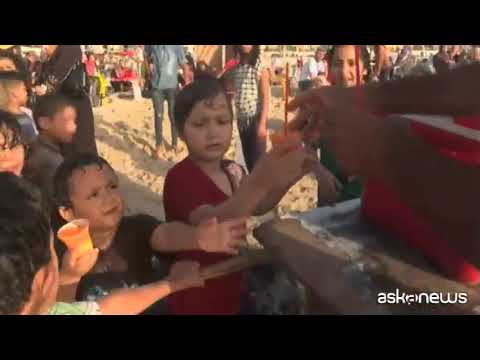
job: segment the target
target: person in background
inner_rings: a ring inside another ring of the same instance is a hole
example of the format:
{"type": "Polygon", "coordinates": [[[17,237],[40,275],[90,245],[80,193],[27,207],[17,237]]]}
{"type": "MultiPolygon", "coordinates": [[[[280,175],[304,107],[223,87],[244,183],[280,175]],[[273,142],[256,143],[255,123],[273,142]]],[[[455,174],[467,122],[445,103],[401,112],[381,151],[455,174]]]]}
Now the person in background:
{"type": "Polygon", "coordinates": [[[392,65],[388,48],[384,45],[374,45],[375,59],[375,65],[373,71],[373,79],[377,81],[388,81],[391,77],[392,65]]]}
{"type": "Polygon", "coordinates": [[[267,128],[267,124],[269,113],[270,91],[270,72],[268,68],[263,66],[260,56],[260,45],[235,45],[235,51],[240,53],[240,63],[236,66],[233,78],[235,89],[235,104],[237,120],[244,158],[249,172],[252,172],[254,165],[258,160],[266,151],[267,137],[268,133],[267,128]]]}
{"type": "Polygon", "coordinates": [[[480,62],[480,46],[478,45],[473,45],[471,51],[471,61],[474,62],[480,62]]]}
{"type": "Polygon", "coordinates": [[[453,64],[448,53],[448,49],[446,45],[441,45],[440,44],[438,53],[434,55],[433,60],[433,65],[435,69],[436,73],[442,73],[450,69],[453,64]]]}
{"type": "Polygon", "coordinates": [[[164,149],[163,134],[163,129],[162,125],[164,113],[164,101],[166,100],[168,104],[168,114],[171,125],[171,134],[172,139],[171,144],[173,150],[177,153],[177,134],[174,121],[174,109],[175,96],[178,85],[178,71],[180,67],[183,71],[186,85],[192,81],[192,75],[189,70],[182,45],[149,45],[145,48],[148,61],[151,66],[152,74],[151,78],[152,88],[152,98],[154,110],[156,145],[156,154],[158,158],[162,158],[164,149]]]}
{"type": "Polygon", "coordinates": [[[303,67],[300,77],[299,82],[299,91],[305,91],[311,89],[314,85],[314,81],[318,76],[322,76],[328,79],[328,64],[325,58],[326,53],[323,48],[318,48],[315,53],[314,57],[309,59],[307,63],[303,67]]]}
{"type": "Polygon", "coordinates": [[[17,71],[0,71],[0,109],[7,111],[13,114],[21,126],[22,136],[26,144],[32,144],[38,134],[38,131],[33,119],[32,111],[26,107],[28,100],[28,93],[26,84],[28,81],[28,77],[26,73],[21,73],[17,71]]]}
{"type": "Polygon", "coordinates": [[[65,157],[77,153],[84,153],[97,154],[97,149],[95,137],[94,117],[90,100],[88,94],[88,79],[82,59],[82,53],[79,45],[47,45],[47,61],[44,65],[39,81],[35,89],[37,96],[42,96],[46,94],[58,93],[68,97],[71,102],[75,107],[77,114],[77,131],[72,144],[65,144],[62,148],[62,153],[65,157]]]}
{"type": "Polygon", "coordinates": [[[8,172],[20,177],[22,173],[24,165],[27,147],[22,138],[20,126],[15,117],[11,113],[0,110],[0,173],[4,172],[8,172]]]}

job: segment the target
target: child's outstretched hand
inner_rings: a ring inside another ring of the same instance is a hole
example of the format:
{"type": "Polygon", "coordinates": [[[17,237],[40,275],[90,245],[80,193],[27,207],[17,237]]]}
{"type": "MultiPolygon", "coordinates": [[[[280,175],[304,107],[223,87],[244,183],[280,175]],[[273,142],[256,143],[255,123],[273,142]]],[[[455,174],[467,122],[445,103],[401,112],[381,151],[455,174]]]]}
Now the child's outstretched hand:
{"type": "Polygon", "coordinates": [[[188,288],[197,287],[204,287],[204,281],[201,277],[200,272],[200,266],[198,262],[186,261],[180,261],[173,264],[168,275],[166,280],[170,283],[173,292],[183,290],[188,288]]]}
{"type": "Polygon", "coordinates": [[[97,249],[93,249],[79,257],[75,256],[70,250],[67,250],[63,258],[61,272],[61,285],[65,285],[73,283],[80,281],[81,277],[90,272],[96,263],[98,258],[99,250],[97,249]]]}
{"type": "Polygon", "coordinates": [[[234,255],[238,254],[238,248],[246,244],[246,237],[247,233],[246,218],[234,219],[219,223],[215,217],[201,223],[196,229],[199,244],[201,249],[207,252],[225,253],[234,255]]]}
{"type": "Polygon", "coordinates": [[[254,172],[261,183],[271,188],[280,187],[285,187],[293,185],[296,181],[300,180],[305,174],[313,170],[312,164],[315,162],[314,156],[308,153],[299,140],[287,138],[259,160],[255,167],[254,172]]]}

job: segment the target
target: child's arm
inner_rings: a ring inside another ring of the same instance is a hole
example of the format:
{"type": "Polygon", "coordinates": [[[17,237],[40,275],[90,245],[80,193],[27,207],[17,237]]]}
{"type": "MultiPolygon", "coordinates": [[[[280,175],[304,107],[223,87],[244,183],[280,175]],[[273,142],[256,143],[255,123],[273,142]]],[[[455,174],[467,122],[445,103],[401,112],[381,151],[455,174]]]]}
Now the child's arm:
{"type": "Polygon", "coordinates": [[[57,300],[63,302],[74,302],[78,285],[82,277],[90,271],[94,266],[98,258],[98,249],[93,249],[80,257],[76,258],[70,250],[67,250],[62,260],[59,283],[59,288],[57,296],[57,300]]]}
{"type": "Polygon", "coordinates": [[[214,219],[202,222],[199,226],[195,227],[178,222],[166,223],[158,226],[153,233],[150,241],[152,249],[161,252],[177,252],[191,250],[201,250],[209,252],[217,252],[235,254],[237,253],[236,248],[244,242],[244,237],[246,234],[245,218],[241,218],[219,223],[214,219]]]}
{"type": "Polygon", "coordinates": [[[172,267],[169,276],[164,280],[140,287],[136,288],[123,289],[115,290],[109,295],[99,298],[97,302],[103,315],[135,315],[140,313],[159,300],[175,292],[194,287],[201,287],[205,285],[200,275],[200,267],[197,262],[176,262],[172,267]]]}
{"type": "Polygon", "coordinates": [[[268,211],[275,206],[291,185],[305,174],[304,162],[307,157],[307,153],[301,148],[301,144],[293,140],[288,139],[280,145],[261,158],[257,163],[252,173],[244,179],[237,191],[228,200],[217,206],[203,205],[191,212],[189,219],[190,223],[194,224],[198,224],[203,220],[215,217],[220,220],[250,216],[259,212],[258,209],[264,212],[268,211]],[[266,200],[270,193],[274,201],[266,200]]]}

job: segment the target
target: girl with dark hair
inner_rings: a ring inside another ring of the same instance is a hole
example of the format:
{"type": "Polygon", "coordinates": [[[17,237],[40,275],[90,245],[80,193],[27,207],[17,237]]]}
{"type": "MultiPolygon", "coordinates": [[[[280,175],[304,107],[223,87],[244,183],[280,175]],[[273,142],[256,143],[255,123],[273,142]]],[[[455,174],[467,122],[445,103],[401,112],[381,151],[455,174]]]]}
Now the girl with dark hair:
{"type": "Polygon", "coordinates": [[[269,70],[262,65],[260,57],[260,45],[235,45],[235,52],[240,53],[240,61],[234,72],[235,98],[235,102],[237,121],[245,161],[249,172],[251,172],[256,162],[262,154],[266,153],[267,126],[267,122],[269,110],[270,90],[270,81],[269,70]]]}
{"type": "MultiPolygon", "coordinates": [[[[329,79],[333,86],[344,87],[352,87],[358,85],[362,85],[369,79],[370,73],[370,56],[365,45],[360,45],[359,73],[362,77],[357,82],[357,77],[355,53],[355,45],[338,45],[332,47],[328,54],[330,72],[329,79]]],[[[336,194],[331,193],[332,186],[327,186],[319,180],[318,193],[318,206],[323,206],[332,201],[342,202],[360,197],[362,190],[361,181],[350,174],[345,173],[338,163],[333,153],[328,150],[323,142],[320,142],[321,160],[321,164],[331,172],[339,182],[335,181],[339,187],[336,194]]],[[[330,174],[325,174],[325,177],[319,177],[331,182],[330,174]]]]}
{"type": "Polygon", "coordinates": [[[77,131],[72,144],[65,145],[62,152],[65,157],[77,153],[84,153],[97,154],[97,149],[95,139],[94,118],[91,103],[87,92],[88,86],[88,80],[84,65],[82,62],[82,53],[80,45],[47,45],[47,61],[43,67],[39,82],[42,86],[36,86],[36,94],[39,96],[52,93],[59,93],[67,97],[75,107],[77,114],[77,131]]]}

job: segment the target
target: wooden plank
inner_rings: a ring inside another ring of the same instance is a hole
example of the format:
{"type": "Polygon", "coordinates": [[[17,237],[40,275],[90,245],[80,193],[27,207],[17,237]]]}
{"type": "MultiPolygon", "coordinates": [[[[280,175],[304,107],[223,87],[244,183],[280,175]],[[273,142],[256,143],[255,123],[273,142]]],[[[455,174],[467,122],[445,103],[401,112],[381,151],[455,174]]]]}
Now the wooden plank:
{"type": "Polygon", "coordinates": [[[276,219],[263,225],[254,231],[256,238],[308,288],[314,296],[315,309],[324,309],[320,313],[359,314],[454,314],[476,313],[480,306],[480,295],[478,287],[474,288],[449,280],[439,274],[416,252],[394,239],[368,240],[363,236],[350,235],[348,239],[344,237],[334,236],[330,238],[313,233],[302,226],[300,221],[292,219],[282,220],[276,219]],[[448,293],[454,298],[455,294],[464,293],[468,296],[468,304],[425,304],[426,299],[422,298],[423,304],[391,304],[379,305],[376,298],[380,292],[394,293],[398,290],[398,294],[441,293],[445,300],[448,293]]]}

